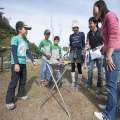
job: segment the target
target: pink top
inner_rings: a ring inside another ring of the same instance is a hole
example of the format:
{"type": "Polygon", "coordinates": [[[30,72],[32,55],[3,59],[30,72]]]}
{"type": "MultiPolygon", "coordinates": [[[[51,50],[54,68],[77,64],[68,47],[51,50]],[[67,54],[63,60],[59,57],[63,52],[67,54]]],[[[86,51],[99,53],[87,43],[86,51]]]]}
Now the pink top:
{"type": "Polygon", "coordinates": [[[108,47],[109,48],[120,49],[120,31],[119,24],[119,20],[115,13],[111,12],[107,12],[109,13],[105,14],[103,19],[102,20],[102,31],[101,33],[104,40],[104,44],[103,51],[106,52],[107,52],[108,47]]]}

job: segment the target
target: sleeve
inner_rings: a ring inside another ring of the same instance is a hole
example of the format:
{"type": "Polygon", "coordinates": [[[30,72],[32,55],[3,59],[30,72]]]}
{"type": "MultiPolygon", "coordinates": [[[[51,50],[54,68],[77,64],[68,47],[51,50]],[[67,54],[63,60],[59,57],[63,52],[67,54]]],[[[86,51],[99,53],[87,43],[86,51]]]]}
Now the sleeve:
{"type": "Polygon", "coordinates": [[[16,37],[13,37],[11,40],[11,46],[14,45],[18,46],[18,41],[16,37]]]}
{"type": "Polygon", "coordinates": [[[41,48],[43,47],[43,42],[41,41],[39,45],[38,50],[39,52],[45,55],[45,50],[44,52],[41,48]]]}
{"type": "Polygon", "coordinates": [[[26,52],[28,56],[31,60],[33,62],[35,62],[31,53],[29,49],[27,49],[27,52],[26,52]]]}
{"type": "Polygon", "coordinates": [[[110,13],[110,15],[109,13],[106,20],[107,22],[105,23],[107,23],[108,37],[108,47],[110,48],[114,48],[115,46],[116,41],[117,43],[118,37],[117,39],[118,35],[119,23],[119,21],[117,17],[114,13],[110,13]]]}
{"type": "Polygon", "coordinates": [[[60,46],[59,48],[59,55],[61,58],[62,55],[62,51],[60,46]]]}
{"type": "Polygon", "coordinates": [[[50,52],[52,55],[52,44],[50,47],[50,52]]]}
{"type": "Polygon", "coordinates": [[[16,64],[18,64],[19,63],[17,55],[17,48],[19,48],[15,45],[10,46],[12,47],[12,53],[15,65],[16,64]]]}
{"type": "Polygon", "coordinates": [[[71,47],[72,46],[71,41],[71,34],[69,38],[69,44],[70,42],[69,47],[71,47]]]}
{"type": "Polygon", "coordinates": [[[83,32],[82,39],[82,48],[86,47],[85,46],[85,34],[83,32]]]}

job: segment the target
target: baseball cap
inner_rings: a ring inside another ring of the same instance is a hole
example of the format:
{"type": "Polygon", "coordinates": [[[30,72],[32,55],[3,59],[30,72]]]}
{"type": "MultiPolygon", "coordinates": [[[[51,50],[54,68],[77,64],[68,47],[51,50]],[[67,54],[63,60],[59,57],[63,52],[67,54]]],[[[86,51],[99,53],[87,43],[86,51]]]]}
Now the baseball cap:
{"type": "Polygon", "coordinates": [[[23,27],[28,29],[26,30],[31,30],[32,28],[28,26],[25,22],[21,21],[18,21],[16,24],[16,29],[22,28],[23,27]]]}
{"type": "Polygon", "coordinates": [[[44,31],[44,34],[50,34],[50,29],[49,31],[48,29],[44,31]]]}

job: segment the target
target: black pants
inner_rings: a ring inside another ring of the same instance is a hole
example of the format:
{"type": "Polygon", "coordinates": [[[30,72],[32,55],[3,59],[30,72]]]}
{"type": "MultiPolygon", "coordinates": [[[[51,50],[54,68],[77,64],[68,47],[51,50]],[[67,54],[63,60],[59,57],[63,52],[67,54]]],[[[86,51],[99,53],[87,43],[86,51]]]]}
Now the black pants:
{"type": "MultiPolygon", "coordinates": [[[[82,74],[82,70],[81,65],[82,64],[78,63],[77,62],[78,74],[82,74]]],[[[75,63],[71,63],[71,72],[75,72],[75,63]]]]}
{"type": "Polygon", "coordinates": [[[17,96],[20,97],[24,96],[25,95],[25,91],[26,77],[27,74],[26,69],[26,64],[20,64],[20,72],[15,72],[14,69],[14,65],[15,64],[11,65],[11,81],[8,87],[6,99],[6,103],[8,104],[13,102],[14,101],[15,89],[18,83],[19,80],[19,85],[18,92],[17,96]]]}

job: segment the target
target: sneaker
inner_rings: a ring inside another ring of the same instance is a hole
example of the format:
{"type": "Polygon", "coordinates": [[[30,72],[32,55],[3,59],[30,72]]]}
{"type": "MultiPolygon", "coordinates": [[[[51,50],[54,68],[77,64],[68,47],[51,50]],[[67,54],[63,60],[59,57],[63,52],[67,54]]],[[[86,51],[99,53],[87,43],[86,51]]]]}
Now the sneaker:
{"type": "Polygon", "coordinates": [[[46,86],[45,82],[41,82],[42,86],[45,87],[46,86]]]}
{"type": "Polygon", "coordinates": [[[16,107],[14,103],[9,103],[11,104],[7,104],[5,105],[8,110],[11,110],[15,108],[16,107]]]}
{"type": "Polygon", "coordinates": [[[47,82],[49,82],[49,79],[46,79],[47,82]]]}
{"type": "Polygon", "coordinates": [[[99,87],[98,86],[96,91],[99,95],[101,92],[101,88],[99,87]]]}
{"type": "Polygon", "coordinates": [[[102,112],[94,112],[94,114],[97,118],[99,120],[109,120],[105,118],[102,114],[102,112]]]}
{"type": "Polygon", "coordinates": [[[83,87],[86,88],[92,88],[87,84],[83,87]]]}
{"type": "Polygon", "coordinates": [[[80,90],[80,85],[78,85],[80,84],[76,85],[76,90],[80,90]]]}
{"type": "Polygon", "coordinates": [[[75,87],[75,82],[72,82],[71,84],[71,88],[75,87]]]}
{"type": "Polygon", "coordinates": [[[18,100],[28,100],[30,98],[28,96],[25,96],[21,97],[17,97],[18,100]]]}
{"type": "Polygon", "coordinates": [[[100,105],[98,105],[100,109],[105,110],[106,106],[107,105],[98,104],[100,105]]]}

